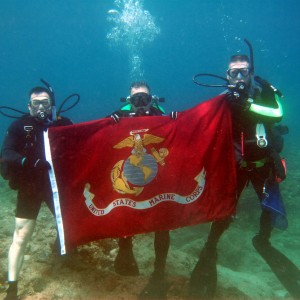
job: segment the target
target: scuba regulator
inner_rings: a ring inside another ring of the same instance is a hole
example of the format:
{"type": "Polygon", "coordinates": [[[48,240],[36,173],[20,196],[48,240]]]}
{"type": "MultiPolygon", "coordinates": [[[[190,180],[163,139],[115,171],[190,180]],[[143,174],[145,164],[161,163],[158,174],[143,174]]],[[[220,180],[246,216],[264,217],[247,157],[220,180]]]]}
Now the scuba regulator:
{"type": "Polygon", "coordinates": [[[244,82],[238,82],[237,84],[233,85],[229,85],[227,86],[234,98],[235,99],[238,101],[242,100],[247,99],[249,94],[249,90],[247,86],[244,82]]]}
{"type": "Polygon", "coordinates": [[[46,120],[47,118],[48,120],[49,114],[48,116],[47,112],[43,111],[39,111],[37,114],[36,118],[42,121],[46,120]]]}

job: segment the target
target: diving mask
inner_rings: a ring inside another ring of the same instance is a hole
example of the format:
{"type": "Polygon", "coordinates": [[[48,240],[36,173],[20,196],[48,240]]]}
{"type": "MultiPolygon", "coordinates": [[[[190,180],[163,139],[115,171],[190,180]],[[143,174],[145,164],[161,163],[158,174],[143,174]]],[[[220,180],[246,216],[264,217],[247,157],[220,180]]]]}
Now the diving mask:
{"type": "Polygon", "coordinates": [[[152,100],[152,96],[146,93],[142,92],[138,93],[137,93],[131,96],[130,95],[129,101],[133,106],[137,108],[142,107],[146,107],[150,104],[152,100]]]}
{"type": "Polygon", "coordinates": [[[31,107],[36,108],[37,108],[41,105],[46,109],[50,107],[51,105],[51,99],[44,97],[38,97],[40,96],[36,97],[30,100],[30,103],[31,107]]]}
{"type": "Polygon", "coordinates": [[[249,76],[250,74],[250,68],[232,68],[227,70],[227,75],[231,77],[232,78],[237,78],[239,74],[243,77],[244,77],[244,78],[249,76]]]}

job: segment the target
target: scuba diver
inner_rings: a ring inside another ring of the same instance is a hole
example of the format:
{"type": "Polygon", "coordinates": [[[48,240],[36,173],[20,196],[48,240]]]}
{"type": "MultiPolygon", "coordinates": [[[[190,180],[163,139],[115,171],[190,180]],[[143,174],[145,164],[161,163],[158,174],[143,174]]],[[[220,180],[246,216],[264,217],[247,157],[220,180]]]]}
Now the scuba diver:
{"type": "Polygon", "coordinates": [[[165,114],[165,110],[157,102],[163,102],[165,98],[159,98],[154,95],[150,95],[150,88],[146,82],[133,82],[130,87],[130,95],[126,98],[121,98],[121,102],[127,102],[127,104],[123,106],[112,114],[111,117],[116,121],[121,117],[127,117],[148,116],[161,116],[165,114]]]}
{"type": "MultiPolygon", "coordinates": [[[[130,95],[125,99],[120,100],[128,103],[113,113],[110,117],[112,117],[116,123],[120,121],[120,118],[125,117],[154,116],[160,116],[165,115],[165,110],[157,103],[165,101],[163,100],[165,99],[150,95],[150,88],[146,82],[133,82],[130,87],[130,95]]],[[[167,290],[165,279],[165,269],[167,256],[170,242],[169,231],[159,231],[155,233],[154,243],[155,255],[154,270],[148,283],[139,296],[140,299],[149,298],[164,298],[167,290]]],[[[117,274],[128,276],[135,276],[139,275],[139,269],[133,253],[132,236],[120,238],[118,242],[119,250],[113,265],[117,274]]]]}
{"type": "MultiPolygon", "coordinates": [[[[35,87],[30,90],[29,95],[28,108],[29,112],[18,118],[8,128],[1,150],[1,175],[8,181],[11,188],[18,191],[17,196],[17,202],[15,214],[15,229],[13,237],[13,241],[10,247],[8,255],[8,287],[5,299],[18,299],[18,280],[24,258],[25,250],[26,246],[31,238],[35,227],[36,221],[43,200],[54,215],[54,209],[52,197],[52,191],[48,174],[48,171],[51,167],[45,157],[43,133],[50,127],[63,126],[73,124],[71,120],[56,113],[54,92],[49,84],[41,79],[41,80],[47,87],[35,87]]],[[[23,113],[13,108],[3,107],[21,113],[23,113]]],[[[66,100],[75,95],[79,98],[79,94],[72,94],[66,100]]]]}
{"type": "MultiPolygon", "coordinates": [[[[250,58],[246,55],[233,55],[230,59],[226,78],[210,74],[198,74],[194,76],[194,82],[200,86],[226,87],[227,98],[232,114],[232,129],[236,166],[237,183],[236,192],[237,203],[244,188],[251,182],[260,201],[263,205],[267,195],[273,193],[272,202],[281,201],[278,183],[286,178],[285,165],[279,154],[283,147],[283,139],[282,135],[288,133],[287,127],[282,125],[275,125],[283,118],[283,112],[280,100],[282,94],[264,79],[254,75],[253,49],[249,41],[245,40],[250,50],[250,58]],[[225,80],[226,84],[220,85],[205,84],[198,81],[200,77],[214,77],[225,80]]],[[[300,298],[300,273],[296,266],[286,257],[271,245],[270,239],[273,226],[284,230],[287,226],[283,204],[279,203],[281,207],[280,224],[275,225],[276,215],[271,207],[262,205],[262,210],[260,218],[260,228],[258,233],[254,236],[252,241],[255,248],[269,265],[277,277],[293,297],[300,298]]],[[[194,297],[212,298],[215,294],[217,285],[217,271],[216,267],[217,257],[217,244],[222,235],[228,228],[232,221],[232,217],[223,220],[213,221],[210,230],[207,240],[200,254],[198,262],[192,272],[190,283],[190,295],[194,297]]]]}

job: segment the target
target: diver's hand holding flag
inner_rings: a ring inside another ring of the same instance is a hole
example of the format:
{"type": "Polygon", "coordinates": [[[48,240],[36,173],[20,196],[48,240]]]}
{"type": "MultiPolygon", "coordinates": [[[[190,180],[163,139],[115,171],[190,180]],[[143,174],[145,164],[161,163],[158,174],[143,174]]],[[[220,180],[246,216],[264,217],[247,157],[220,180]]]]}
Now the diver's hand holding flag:
{"type": "Polygon", "coordinates": [[[52,166],[51,173],[51,180],[55,202],[57,220],[62,248],[62,253],[78,245],[102,238],[120,237],[160,230],[166,230],[225,218],[235,212],[235,165],[231,132],[231,114],[224,94],[178,114],[176,121],[167,116],[155,117],[121,118],[117,124],[112,117],[65,127],[51,128],[45,138],[46,155],[52,166]]]}

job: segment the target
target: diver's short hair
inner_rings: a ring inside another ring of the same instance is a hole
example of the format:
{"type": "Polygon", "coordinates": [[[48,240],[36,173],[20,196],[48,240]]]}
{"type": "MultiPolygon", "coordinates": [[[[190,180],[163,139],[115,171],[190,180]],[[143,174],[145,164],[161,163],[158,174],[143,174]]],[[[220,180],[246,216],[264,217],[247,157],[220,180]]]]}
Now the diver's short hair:
{"type": "Polygon", "coordinates": [[[30,98],[32,94],[40,94],[44,92],[45,92],[49,95],[51,100],[53,101],[53,99],[52,94],[48,88],[44,87],[37,86],[37,87],[32,88],[29,92],[29,98],[30,98]]]}
{"type": "Polygon", "coordinates": [[[230,62],[228,63],[233,63],[239,61],[246,62],[250,64],[250,60],[248,56],[246,55],[233,55],[232,57],[231,55],[230,62]]]}
{"type": "Polygon", "coordinates": [[[138,82],[133,82],[130,86],[130,90],[131,92],[132,88],[136,88],[135,89],[142,87],[146,87],[148,89],[149,93],[151,92],[150,89],[149,85],[145,82],[143,81],[136,81],[138,82]]]}

